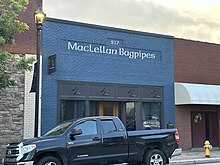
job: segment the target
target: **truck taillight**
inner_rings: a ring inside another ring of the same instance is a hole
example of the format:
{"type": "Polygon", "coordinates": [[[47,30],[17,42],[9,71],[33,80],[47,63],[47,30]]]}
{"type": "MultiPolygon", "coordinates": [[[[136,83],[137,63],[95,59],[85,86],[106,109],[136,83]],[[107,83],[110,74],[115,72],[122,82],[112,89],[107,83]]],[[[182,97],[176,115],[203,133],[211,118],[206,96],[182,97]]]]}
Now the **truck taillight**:
{"type": "Polygon", "coordinates": [[[176,142],[179,143],[180,137],[179,138],[179,133],[180,132],[176,131],[175,136],[176,142]]]}

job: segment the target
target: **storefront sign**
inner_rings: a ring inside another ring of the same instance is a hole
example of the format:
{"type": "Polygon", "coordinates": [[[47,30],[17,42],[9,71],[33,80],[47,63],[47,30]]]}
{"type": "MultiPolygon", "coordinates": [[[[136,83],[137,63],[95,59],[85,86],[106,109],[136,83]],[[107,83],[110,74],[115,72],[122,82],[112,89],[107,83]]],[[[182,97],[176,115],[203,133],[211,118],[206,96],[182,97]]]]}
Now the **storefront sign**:
{"type": "Polygon", "coordinates": [[[56,70],[56,55],[52,55],[48,57],[48,74],[54,73],[56,70]]]}
{"type": "Polygon", "coordinates": [[[144,60],[148,59],[155,60],[160,60],[160,52],[158,51],[153,51],[141,49],[121,47],[119,46],[115,46],[116,44],[118,42],[111,42],[112,45],[115,45],[112,47],[108,45],[95,44],[91,43],[77,42],[73,42],[67,41],[67,49],[71,51],[85,52],[90,53],[102,54],[111,55],[117,55],[127,57],[130,59],[139,59],[144,60]]]}

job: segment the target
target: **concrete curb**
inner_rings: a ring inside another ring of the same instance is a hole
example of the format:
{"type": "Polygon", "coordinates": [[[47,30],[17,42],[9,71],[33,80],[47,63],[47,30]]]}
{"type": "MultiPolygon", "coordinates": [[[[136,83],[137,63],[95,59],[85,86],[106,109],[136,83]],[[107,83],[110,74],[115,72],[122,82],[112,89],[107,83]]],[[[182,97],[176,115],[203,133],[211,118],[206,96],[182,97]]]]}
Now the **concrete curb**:
{"type": "Polygon", "coordinates": [[[184,160],[180,160],[170,161],[170,165],[186,165],[197,164],[201,164],[214,163],[218,163],[220,162],[220,158],[204,158],[206,159],[202,158],[204,159],[196,159],[184,160]]]}

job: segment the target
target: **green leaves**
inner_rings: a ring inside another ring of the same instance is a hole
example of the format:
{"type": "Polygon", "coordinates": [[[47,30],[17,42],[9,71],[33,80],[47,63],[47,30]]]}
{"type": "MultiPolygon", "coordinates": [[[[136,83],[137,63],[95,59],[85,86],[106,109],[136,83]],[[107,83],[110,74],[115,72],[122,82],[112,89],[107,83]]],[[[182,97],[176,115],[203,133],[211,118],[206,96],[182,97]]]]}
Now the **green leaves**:
{"type": "Polygon", "coordinates": [[[3,0],[1,1],[0,10],[0,47],[1,47],[5,44],[13,44],[15,43],[13,38],[15,34],[19,34],[28,29],[28,25],[25,23],[18,20],[18,14],[26,9],[26,5],[28,4],[28,0],[3,0]]]}
{"type": "Polygon", "coordinates": [[[26,8],[25,6],[28,4],[28,0],[9,0],[10,4],[9,3],[9,8],[17,13],[20,12],[24,11],[26,8]]]}
{"type": "Polygon", "coordinates": [[[10,70],[9,65],[10,67],[9,62],[10,57],[11,59],[11,54],[5,51],[0,50],[0,91],[5,88],[9,86],[14,85],[14,81],[10,79],[10,75],[9,70],[10,70]]]}
{"type": "Polygon", "coordinates": [[[26,70],[27,71],[31,71],[32,69],[33,62],[36,61],[34,57],[31,57],[27,58],[23,56],[24,57],[15,57],[15,55],[13,55],[6,51],[0,50],[0,92],[4,89],[10,86],[13,86],[17,84],[15,82],[12,78],[11,80],[11,75],[16,72],[18,71],[22,71],[26,70]]]}
{"type": "Polygon", "coordinates": [[[15,44],[14,35],[16,34],[20,34],[26,30],[28,29],[28,25],[25,23],[18,20],[18,13],[23,12],[26,8],[29,2],[29,0],[0,0],[0,91],[10,86],[15,85],[15,81],[11,79],[11,77],[12,71],[25,70],[29,70],[29,72],[32,68],[32,65],[35,60],[35,58],[27,58],[23,57],[19,58],[15,58],[15,56],[3,50],[4,45],[7,44],[11,45],[15,44]]]}
{"type": "Polygon", "coordinates": [[[25,10],[27,5],[29,4],[29,0],[0,0],[1,4],[0,5],[1,8],[3,8],[2,12],[3,10],[3,14],[4,13],[8,11],[13,11],[11,12],[17,13],[21,12],[25,10]]]}
{"type": "Polygon", "coordinates": [[[17,60],[16,68],[19,70],[23,70],[23,69],[27,71],[31,71],[32,69],[32,65],[35,60],[36,62],[35,58],[31,57],[33,58],[29,57],[29,58],[22,57],[17,60]]]}

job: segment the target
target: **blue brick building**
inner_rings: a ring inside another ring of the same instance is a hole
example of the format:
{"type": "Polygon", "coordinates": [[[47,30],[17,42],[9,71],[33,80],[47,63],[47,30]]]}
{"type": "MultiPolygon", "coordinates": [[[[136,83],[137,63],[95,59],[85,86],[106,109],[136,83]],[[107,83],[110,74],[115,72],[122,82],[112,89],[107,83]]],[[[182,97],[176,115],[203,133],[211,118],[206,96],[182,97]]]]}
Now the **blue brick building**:
{"type": "Polygon", "coordinates": [[[104,115],[118,115],[129,130],[142,129],[151,129],[166,128],[168,121],[175,123],[174,108],[174,68],[173,45],[173,36],[168,36],[148,33],[122,29],[101,26],[48,18],[44,24],[43,33],[42,79],[42,106],[41,123],[42,133],[44,133],[59,123],[66,120],[80,118],[85,116],[104,115]]]}

